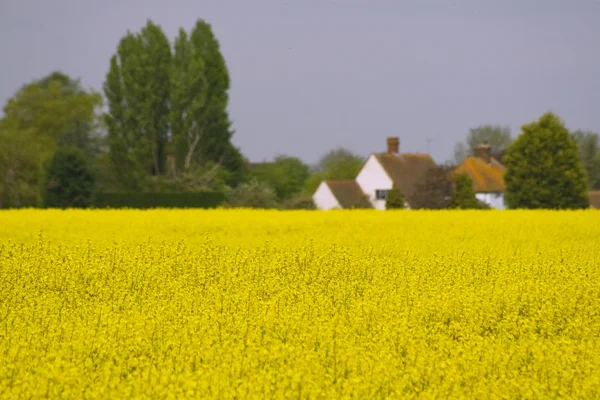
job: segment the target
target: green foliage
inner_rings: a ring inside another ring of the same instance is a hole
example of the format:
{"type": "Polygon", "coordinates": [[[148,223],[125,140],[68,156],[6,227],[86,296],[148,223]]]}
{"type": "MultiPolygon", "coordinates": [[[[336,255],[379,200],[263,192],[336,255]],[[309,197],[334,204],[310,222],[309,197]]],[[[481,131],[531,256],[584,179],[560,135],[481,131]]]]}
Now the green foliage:
{"type": "Polygon", "coordinates": [[[79,82],[56,70],[44,78],[24,85],[9,99],[4,107],[4,116],[0,121],[0,207],[38,206],[43,174],[43,166],[52,156],[59,146],[77,146],[91,156],[97,152],[96,137],[98,126],[98,109],[103,102],[99,93],[83,90],[79,82]]]}
{"type": "Polygon", "coordinates": [[[573,137],[578,145],[579,155],[582,161],[588,176],[588,186],[590,190],[600,190],[600,140],[597,133],[578,130],[573,133],[573,137]]]}
{"type": "Polygon", "coordinates": [[[173,51],[161,28],[149,21],[139,34],[129,32],[121,39],[116,53],[112,58],[104,86],[104,91],[108,100],[109,110],[106,119],[110,141],[111,159],[122,186],[132,189],[142,190],[147,177],[168,175],[166,163],[169,154],[175,157],[175,175],[186,174],[195,167],[203,167],[208,163],[218,163],[229,171],[227,184],[234,186],[244,178],[245,166],[241,152],[230,142],[233,134],[227,110],[229,84],[229,75],[218,43],[209,24],[199,19],[189,35],[181,28],[175,41],[173,51]]]}
{"type": "Polygon", "coordinates": [[[279,200],[287,200],[301,192],[307,179],[310,175],[309,167],[298,158],[280,155],[276,157],[273,162],[257,164],[251,172],[251,175],[260,181],[267,182],[276,192],[279,200]]]}
{"type": "Polygon", "coordinates": [[[39,156],[43,151],[44,142],[36,140],[36,135],[30,131],[20,131],[0,128],[0,208],[8,208],[38,205],[38,189],[42,174],[42,170],[39,156]]]}
{"type": "Polygon", "coordinates": [[[213,32],[210,24],[202,20],[198,20],[190,36],[190,41],[195,49],[203,55],[204,67],[204,78],[208,85],[205,109],[201,123],[204,127],[204,133],[198,153],[200,163],[207,161],[217,162],[222,161],[225,168],[232,172],[232,181],[229,183],[234,185],[242,179],[244,165],[241,153],[231,142],[234,132],[231,128],[231,123],[227,109],[229,99],[230,79],[228,69],[220,48],[220,45],[213,32]]]}
{"type": "Polygon", "coordinates": [[[305,193],[310,194],[314,193],[319,185],[324,180],[334,180],[355,179],[364,164],[364,158],[355,154],[348,150],[343,148],[336,148],[326,153],[320,160],[305,183],[305,193]]]}
{"type": "Polygon", "coordinates": [[[46,174],[44,185],[44,204],[47,207],[58,208],[82,208],[91,206],[94,184],[94,176],[87,159],[84,153],[79,149],[75,147],[65,147],[57,150],[53,157],[48,164],[46,174]]]}
{"type": "Polygon", "coordinates": [[[505,199],[509,208],[544,209],[579,209],[589,207],[587,191],[587,176],[582,162],[579,157],[577,144],[559,117],[550,112],[546,112],[538,120],[522,126],[522,133],[509,148],[505,158],[506,169],[505,180],[506,186],[505,199]]]}
{"type": "Polygon", "coordinates": [[[182,27],[175,41],[174,49],[173,66],[171,73],[171,105],[170,118],[173,147],[176,158],[176,166],[178,170],[186,170],[190,168],[192,162],[197,160],[200,148],[199,143],[206,130],[206,113],[209,84],[205,74],[205,66],[201,43],[196,39],[193,43],[182,27]]]}
{"type": "Polygon", "coordinates": [[[23,204],[24,198],[29,205],[37,204],[43,180],[43,167],[53,155],[58,147],[77,147],[90,159],[99,155],[101,151],[100,131],[102,127],[99,110],[103,102],[100,94],[92,90],[87,91],[82,88],[79,80],[73,79],[59,71],[55,71],[41,79],[25,85],[9,100],[4,108],[5,116],[0,122],[0,184],[6,188],[3,192],[4,204],[23,204]]]}
{"type": "Polygon", "coordinates": [[[148,20],[146,26],[137,34],[127,33],[120,41],[116,54],[111,58],[110,67],[104,86],[104,91],[108,101],[109,111],[106,116],[112,162],[120,180],[125,187],[139,189],[140,183],[146,175],[159,175],[165,172],[167,135],[169,130],[170,72],[172,63],[171,47],[161,27],[148,20]]]}
{"type": "Polygon", "coordinates": [[[94,206],[98,208],[134,208],[138,209],[159,208],[213,208],[217,207],[224,201],[225,197],[222,192],[215,192],[207,191],[205,192],[100,192],[95,194],[94,199],[94,206]]]}
{"type": "Polygon", "coordinates": [[[462,209],[478,209],[482,208],[480,203],[476,197],[473,187],[473,183],[470,177],[465,174],[459,174],[455,176],[453,193],[451,202],[449,208],[462,209]]]}
{"type": "Polygon", "coordinates": [[[227,197],[227,206],[232,207],[241,207],[271,209],[278,208],[277,197],[275,190],[266,183],[253,178],[250,182],[240,184],[229,193],[227,197]]]}
{"type": "Polygon", "coordinates": [[[293,197],[286,200],[283,204],[283,209],[294,210],[315,210],[316,206],[311,196],[297,195],[293,197]]]}
{"type": "Polygon", "coordinates": [[[226,182],[230,181],[231,172],[219,165],[212,162],[208,162],[201,166],[194,164],[191,168],[174,177],[160,176],[149,177],[144,184],[144,191],[157,192],[184,192],[188,191],[193,192],[216,191],[224,192],[230,189],[226,182]]]}
{"type": "Polygon", "coordinates": [[[41,165],[50,158],[58,146],[76,146],[91,155],[97,150],[94,146],[95,132],[98,126],[98,111],[102,104],[102,98],[100,94],[92,90],[88,92],[81,89],[78,82],[59,72],[54,72],[44,78],[25,85],[8,100],[4,108],[4,117],[0,122],[0,126],[5,130],[30,134],[30,139],[44,142],[38,158],[41,165]]]}
{"type": "Polygon", "coordinates": [[[456,144],[454,152],[454,162],[457,164],[461,163],[467,156],[472,156],[474,147],[480,144],[486,143],[489,145],[492,154],[505,151],[512,141],[511,132],[510,127],[506,126],[486,124],[470,129],[467,135],[465,142],[461,142],[456,144]]]}
{"type": "Polygon", "coordinates": [[[399,188],[394,185],[391,190],[388,191],[386,199],[386,210],[397,209],[405,209],[405,199],[402,193],[399,188]]]}

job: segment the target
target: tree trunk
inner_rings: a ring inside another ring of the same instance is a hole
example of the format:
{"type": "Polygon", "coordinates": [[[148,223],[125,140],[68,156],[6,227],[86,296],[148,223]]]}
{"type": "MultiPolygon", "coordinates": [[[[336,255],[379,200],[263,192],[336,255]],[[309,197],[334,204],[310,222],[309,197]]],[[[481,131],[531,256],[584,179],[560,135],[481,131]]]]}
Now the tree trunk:
{"type": "Polygon", "coordinates": [[[192,159],[195,149],[196,148],[203,133],[203,131],[199,131],[201,132],[196,134],[193,140],[189,145],[188,151],[185,158],[184,167],[185,170],[188,170],[191,164],[192,159]]]}

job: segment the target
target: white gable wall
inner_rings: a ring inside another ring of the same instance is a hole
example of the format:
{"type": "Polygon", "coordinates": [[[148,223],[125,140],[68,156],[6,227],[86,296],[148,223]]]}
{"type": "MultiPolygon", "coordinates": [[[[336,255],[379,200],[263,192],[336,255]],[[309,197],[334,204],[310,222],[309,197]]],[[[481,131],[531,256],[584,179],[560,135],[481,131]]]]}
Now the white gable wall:
{"type": "Polygon", "coordinates": [[[492,208],[502,210],[506,208],[504,201],[504,194],[500,192],[498,193],[476,193],[476,198],[481,201],[487,204],[492,208]]]}
{"type": "Polygon", "coordinates": [[[317,209],[322,210],[326,210],[338,208],[342,208],[330,189],[328,185],[323,180],[313,195],[313,200],[317,209]]]}
{"type": "Polygon", "coordinates": [[[356,181],[364,193],[368,195],[369,199],[375,208],[381,210],[385,210],[385,200],[376,200],[375,191],[380,189],[387,190],[392,189],[393,182],[374,155],[370,155],[363,167],[356,178],[356,181]]]}

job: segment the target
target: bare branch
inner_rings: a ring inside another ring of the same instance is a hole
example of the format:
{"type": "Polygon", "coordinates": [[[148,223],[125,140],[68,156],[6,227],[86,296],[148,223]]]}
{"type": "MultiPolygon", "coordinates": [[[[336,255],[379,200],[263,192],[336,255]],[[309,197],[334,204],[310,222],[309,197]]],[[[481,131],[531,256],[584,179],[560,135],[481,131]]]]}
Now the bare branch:
{"type": "Polygon", "coordinates": [[[195,180],[186,186],[188,190],[199,190],[197,189],[203,190],[208,189],[210,183],[216,176],[224,160],[222,156],[219,161],[207,171],[195,180]]]}
{"type": "Polygon", "coordinates": [[[189,146],[188,151],[185,158],[184,165],[184,169],[187,170],[189,169],[194,152],[204,132],[204,130],[201,130],[199,134],[198,132],[191,143],[188,142],[189,146]]]}

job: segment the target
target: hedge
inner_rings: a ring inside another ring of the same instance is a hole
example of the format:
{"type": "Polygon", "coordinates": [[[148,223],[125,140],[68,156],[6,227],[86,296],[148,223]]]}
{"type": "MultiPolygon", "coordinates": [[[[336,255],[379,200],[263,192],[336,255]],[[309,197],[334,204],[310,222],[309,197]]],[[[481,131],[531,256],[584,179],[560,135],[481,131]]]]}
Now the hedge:
{"type": "Polygon", "coordinates": [[[148,208],[214,208],[221,204],[225,198],[224,194],[220,192],[207,192],[183,192],[179,193],[175,192],[104,192],[95,194],[93,203],[95,208],[139,208],[143,209],[148,208]]]}

